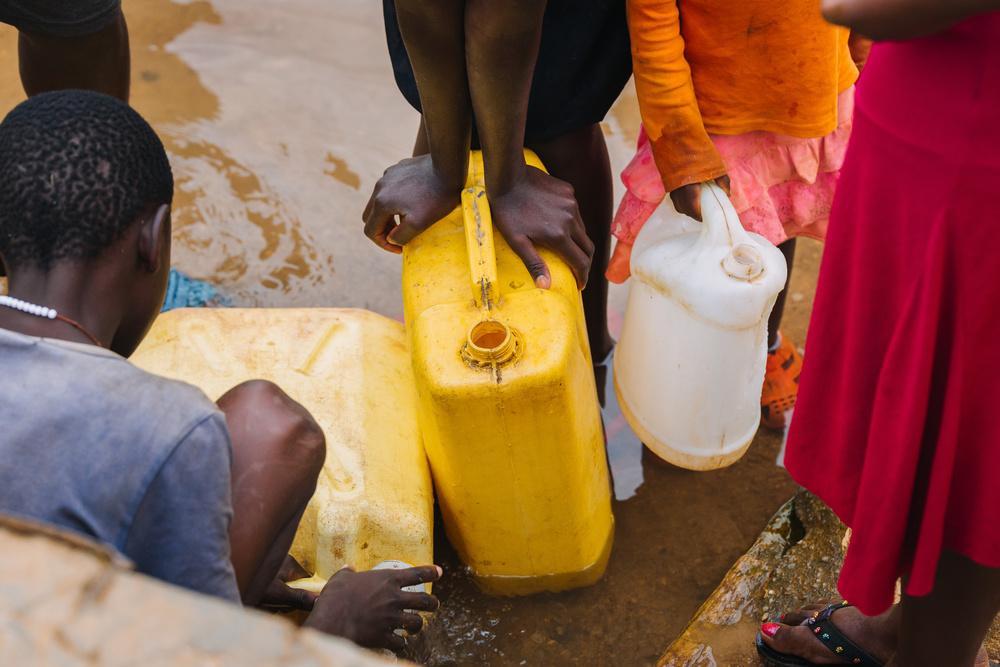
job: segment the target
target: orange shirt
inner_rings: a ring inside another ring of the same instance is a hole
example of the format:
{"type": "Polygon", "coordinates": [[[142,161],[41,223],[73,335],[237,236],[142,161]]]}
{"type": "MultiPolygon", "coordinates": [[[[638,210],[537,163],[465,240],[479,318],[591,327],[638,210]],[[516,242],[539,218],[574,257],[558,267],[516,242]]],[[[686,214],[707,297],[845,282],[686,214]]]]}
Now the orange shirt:
{"type": "Polygon", "coordinates": [[[806,138],[825,136],[837,127],[837,95],[855,82],[858,73],[847,46],[849,31],[826,23],[820,13],[819,0],[627,0],[636,88],[644,127],[650,140],[656,164],[668,192],[687,184],[708,181],[727,172],[707,133],[730,135],[762,130],[806,138]]]}

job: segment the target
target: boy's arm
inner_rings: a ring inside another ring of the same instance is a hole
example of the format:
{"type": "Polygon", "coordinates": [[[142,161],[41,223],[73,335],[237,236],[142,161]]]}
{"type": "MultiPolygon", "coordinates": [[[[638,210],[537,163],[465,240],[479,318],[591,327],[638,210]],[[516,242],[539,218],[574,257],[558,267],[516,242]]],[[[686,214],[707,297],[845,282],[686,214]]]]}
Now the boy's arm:
{"type": "Polygon", "coordinates": [[[525,164],[523,153],[525,126],[530,88],[540,40],[546,0],[468,0],[465,17],[466,57],[470,92],[483,151],[486,185],[493,221],[510,246],[524,262],[537,285],[546,288],[551,285],[551,276],[536,247],[545,247],[559,254],[573,269],[580,287],[585,284],[594,248],[586,233],[571,186],[525,164]]]}
{"type": "Polygon", "coordinates": [[[696,99],[690,68],[684,56],[684,41],[680,31],[680,16],[676,0],[627,0],[629,28],[632,46],[634,76],[641,116],[665,190],[670,194],[678,211],[700,219],[700,183],[726,176],[726,167],[705,130],[696,99]]]}
{"type": "Polygon", "coordinates": [[[139,505],[124,544],[124,554],[135,562],[138,571],[179,586],[239,603],[240,596],[230,556],[229,528],[232,517],[230,498],[231,457],[228,430],[220,413],[207,418],[194,427],[174,449],[150,483],[139,505]]]}
{"type": "Polygon", "coordinates": [[[460,203],[460,193],[466,181],[472,128],[472,110],[466,71],[464,26],[465,0],[396,0],[395,5],[400,30],[418,87],[430,154],[404,160],[388,169],[377,184],[363,215],[366,235],[384,249],[395,252],[429,226],[452,211],[460,203]],[[397,214],[401,220],[398,227],[394,221],[397,214]]]}

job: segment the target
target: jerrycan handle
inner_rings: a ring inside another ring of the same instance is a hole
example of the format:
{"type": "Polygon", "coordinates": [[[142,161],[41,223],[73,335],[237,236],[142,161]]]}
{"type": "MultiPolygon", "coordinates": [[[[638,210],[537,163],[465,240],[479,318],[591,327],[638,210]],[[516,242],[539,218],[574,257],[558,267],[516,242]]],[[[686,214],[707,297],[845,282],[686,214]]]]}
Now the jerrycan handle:
{"type": "Polygon", "coordinates": [[[497,272],[492,220],[484,187],[480,185],[474,185],[463,190],[461,197],[463,210],[465,231],[470,268],[471,283],[473,298],[477,306],[484,311],[490,311],[498,301],[497,272]]]}
{"type": "Polygon", "coordinates": [[[701,203],[703,224],[698,246],[706,250],[713,247],[723,246],[730,248],[722,262],[722,268],[730,277],[741,280],[752,280],[761,274],[764,268],[762,256],[757,245],[744,229],[735,210],[722,188],[713,183],[704,183],[701,190],[701,203]]]}

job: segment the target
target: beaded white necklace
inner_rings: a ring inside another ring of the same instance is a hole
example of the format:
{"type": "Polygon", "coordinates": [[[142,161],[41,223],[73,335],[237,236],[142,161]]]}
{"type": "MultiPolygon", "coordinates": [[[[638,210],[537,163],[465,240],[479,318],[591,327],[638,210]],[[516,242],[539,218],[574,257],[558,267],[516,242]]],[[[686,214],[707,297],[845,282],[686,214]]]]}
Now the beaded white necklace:
{"type": "Polygon", "coordinates": [[[57,319],[57,311],[50,308],[37,305],[5,295],[0,295],[0,305],[6,306],[20,311],[50,319],[57,319]]]}
{"type": "Polygon", "coordinates": [[[57,319],[73,326],[87,336],[93,343],[99,347],[103,347],[99,340],[89,332],[79,323],[60,314],[54,309],[34,304],[5,295],[0,295],[0,306],[4,306],[30,314],[49,319],[57,319]]]}

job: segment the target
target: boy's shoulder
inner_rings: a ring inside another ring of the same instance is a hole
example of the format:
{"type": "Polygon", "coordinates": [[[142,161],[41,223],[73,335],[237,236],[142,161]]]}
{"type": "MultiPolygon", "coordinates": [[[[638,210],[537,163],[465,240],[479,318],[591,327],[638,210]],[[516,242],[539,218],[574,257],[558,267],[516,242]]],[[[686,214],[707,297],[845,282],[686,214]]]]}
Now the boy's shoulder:
{"type": "Polygon", "coordinates": [[[200,422],[211,417],[222,417],[218,407],[198,388],[181,381],[165,378],[141,369],[115,353],[90,345],[24,335],[0,329],[0,376],[5,378],[0,384],[0,395],[6,403],[33,404],[44,407],[44,412],[73,422],[78,417],[102,425],[109,436],[120,430],[146,432],[149,441],[175,441],[200,422]]]}
{"type": "Polygon", "coordinates": [[[0,329],[0,464],[0,511],[31,517],[70,528],[109,543],[148,570],[160,562],[159,556],[138,558],[144,544],[133,542],[151,526],[183,524],[185,517],[170,515],[170,503],[163,501],[162,483],[170,482],[167,498],[206,498],[200,510],[215,523],[228,521],[229,473],[232,451],[225,419],[218,407],[197,387],[149,373],[120,356],[94,346],[21,335],[0,329]],[[153,488],[160,489],[160,496],[149,496],[153,488]]]}

